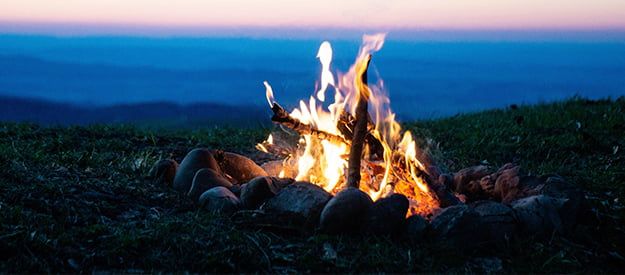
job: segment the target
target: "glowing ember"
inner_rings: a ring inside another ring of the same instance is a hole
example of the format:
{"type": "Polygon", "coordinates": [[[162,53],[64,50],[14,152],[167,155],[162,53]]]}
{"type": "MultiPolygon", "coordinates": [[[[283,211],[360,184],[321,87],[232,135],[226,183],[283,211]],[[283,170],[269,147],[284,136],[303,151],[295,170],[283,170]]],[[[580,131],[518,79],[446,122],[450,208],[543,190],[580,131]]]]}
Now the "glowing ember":
{"type": "MultiPolygon", "coordinates": [[[[404,194],[410,201],[409,215],[413,214],[428,215],[438,208],[438,203],[425,181],[424,176],[425,167],[418,157],[416,143],[409,131],[402,134],[401,126],[395,119],[395,115],[390,108],[390,101],[386,94],[381,80],[374,84],[365,84],[357,77],[364,69],[361,61],[372,53],[378,51],[383,46],[385,34],[365,35],[356,61],[346,74],[338,74],[338,84],[329,68],[333,57],[330,43],[326,41],[321,44],[317,57],[322,65],[320,89],[316,92],[316,99],[312,95],[308,101],[299,101],[299,108],[295,108],[289,115],[300,124],[325,134],[319,135],[310,130],[302,133],[295,150],[286,157],[280,176],[293,175],[298,180],[309,181],[320,186],[333,194],[345,187],[347,167],[351,138],[347,136],[351,132],[349,120],[353,119],[360,88],[368,92],[370,121],[369,138],[366,146],[361,169],[361,179],[360,188],[374,200],[396,193],[404,194]],[[325,93],[329,85],[335,87],[334,102],[324,109],[325,93]]],[[[256,146],[260,151],[269,152],[268,147],[274,146],[275,136],[270,135],[266,141],[256,146]]],[[[270,107],[274,108],[275,102],[272,87],[265,80],[266,96],[270,107]]]]}

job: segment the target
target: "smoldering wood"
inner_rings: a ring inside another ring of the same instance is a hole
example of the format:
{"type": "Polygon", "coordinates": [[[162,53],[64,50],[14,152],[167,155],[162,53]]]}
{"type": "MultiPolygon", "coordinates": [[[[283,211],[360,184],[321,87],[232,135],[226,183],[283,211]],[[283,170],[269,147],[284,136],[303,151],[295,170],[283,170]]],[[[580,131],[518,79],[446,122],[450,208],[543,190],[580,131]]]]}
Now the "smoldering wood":
{"type": "MultiPolygon", "coordinates": [[[[427,172],[420,169],[416,169],[415,174],[416,177],[423,179],[427,186],[432,192],[436,199],[439,203],[441,207],[447,207],[455,205],[462,204],[462,201],[452,194],[450,190],[445,182],[438,179],[434,180],[427,172]]],[[[409,182],[414,181],[411,179],[410,172],[400,168],[403,167],[407,167],[405,161],[401,155],[395,155],[393,158],[394,167],[397,167],[393,171],[394,176],[400,179],[409,182]]]]}
{"type": "Polygon", "coordinates": [[[360,164],[362,157],[362,152],[364,145],[365,138],[368,132],[367,126],[368,118],[368,101],[369,93],[367,83],[367,70],[371,59],[371,55],[368,55],[365,60],[362,60],[364,68],[362,72],[359,76],[361,85],[357,85],[359,94],[358,100],[355,113],[355,122],[351,147],[348,162],[348,170],[347,185],[351,187],[358,188],[361,179],[360,170],[360,164]]]}

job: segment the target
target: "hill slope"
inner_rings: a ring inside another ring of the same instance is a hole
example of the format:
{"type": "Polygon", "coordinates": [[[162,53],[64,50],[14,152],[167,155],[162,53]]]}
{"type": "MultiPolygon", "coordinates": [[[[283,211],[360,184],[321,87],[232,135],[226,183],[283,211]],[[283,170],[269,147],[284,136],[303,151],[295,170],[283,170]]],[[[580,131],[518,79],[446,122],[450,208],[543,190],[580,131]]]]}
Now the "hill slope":
{"type": "Polygon", "coordinates": [[[598,222],[590,226],[581,226],[572,237],[555,237],[549,241],[521,240],[511,242],[502,249],[462,253],[451,248],[437,247],[428,242],[414,243],[379,237],[337,237],[321,235],[309,236],[263,229],[240,218],[214,216],[195,210],[189,199],[161,186],[155,186],[143,179],[151,165],[159,159],[171,157],[179,161],[191,148],[203,146],[251,154],[254,144],[264,138],[267,130],[207,128],[190,131],[153,131],[121,126],[61,127],[46,128],[27,124],[2,123],[0,129],[0,271],[95,271],[99,270],[142,271],[209,271],[324,272],[429,271],[484,272],[467,263],[479,258],[495,256],[501,259],[505,272],[578,272],[621,271],[624,266],[623,207],[625,160],[625,98],[615,100],[592,101],[575,99],[560,103],[491,111],[407,124],[418,136],[431,138],[439,142],[434,152],[450,171],[485,161],[496,166],[508,162],[517,162],[532,173],[559,173],[587,190],[598,222]]]}
{"type": "Polygon", "coordinates": [[[269,123],[261,118],[268,117],[270,111],[258,106],[232,106],[215,103],[197,103],[184,105],[168,102],[158,102],[114,105],[110,106],[87,106],[74,104],[53,102],[44,100],[6,96],[0,95],[0,121],[33,122],[45,125],[84,125],[110,123],[128,123],[161,127],[202,127],[206,125],[230,125],[240,127],[257,127],[269,123]]]}

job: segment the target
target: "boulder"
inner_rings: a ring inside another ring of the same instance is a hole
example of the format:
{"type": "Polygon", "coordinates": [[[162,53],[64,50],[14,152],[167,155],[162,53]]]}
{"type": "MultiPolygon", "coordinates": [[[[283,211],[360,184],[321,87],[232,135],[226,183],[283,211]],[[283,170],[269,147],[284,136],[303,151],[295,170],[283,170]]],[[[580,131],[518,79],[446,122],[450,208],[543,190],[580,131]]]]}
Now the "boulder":
{"type": "Polygon", "coordinates": [[[358,189],[353,187],[348,187],[335,195],[325,206],[321,214],[320,221],[320,227],[321,231],[332,234],[349,233],[357,232],[361,230],[363,223],[368,212],[373,203],[369,195],[358,189]]]}
{"type": "Polygon", "coordinates": [[[429,224],[424,218],[418,215],[411,215],[405,222],[404,235],[408,240],[415,241],[419,241],[423,239],[426,233],[429,224]]]}
{"type": "Polygon", "coordinates": [[[321,212],[326,204],[331,199],[332,195],[319,186],[306,182],[295,182],[279,191],[275,197],[269,199],[261,208],[270,213],[274,213],[284,216],[288,216],[292,222],[313,226],[318,223],[321,212]]]}
{"type": "Polygon", "coordinates": [[[461,248],[470,248],[478,246],[486,242],[486,234],[478,213],[466,205],[462,204],[449,207],[446,208],[434,216],[430,224],[430,233],[435,240],[440,241],[447,242],[456,247],[461,248]]]}
{"type": "Polygon", "coordinates": [[[225,187],[229,189],[232,188],[232,184],[222,176],[214,170],[209,168],[203,168],[198,170],[193,178],[192,185],[187,195],[195,202],[197,203],[200,196],[202,194],[206,191],[214,187],[221,186],[225,187]]]}
{"type": "Polygon", "coordinates": [[[503,244],[515,235],[517,228],[517,220],[514,211],[511,207],[495,201],[484,200],[475,202],[469,205],[472,209],[480,215],[480,220],[487,231],[487,240],[496,244],[503,244]]]}
{"type": "Polygon", "coordinates": [[[222,171],[231,177],[234,183],[243,183],[251,180],[257,177],[264,176],[269,176],[267,172],[250,159],[244,156],[238,154],[220,151],[213,151],[216,159],[222,171]]]}
{"type": "Polygon", "coordinates": [[[562,224],[558,210],[566,201],[566,199],[559,199],[544,195],[536,195],[529,197],[520,199],[513,202],[511,204],[519,221],[521,232],[530,236],[545,237],[549,237],[555,232],[562,232],[562,224]]]}
{"type": "Polygon", "coordinates": [[[176,191],[187,193],[190,189],[194,177],[197,171],[203,168],[209,168],[219,173],[222,173],[215,159],[208,149],[203,148],[199,148],[191,151],[187,154],[181,163],[174,179],[173,186],[176,191]]]}
{"type": "Polygon", "coordinates": [[[257,177],[245,184],[243,184],[240,193],[240,199],[243,207],[247,209],[257,209],[264,203],[269,199],[275,196],[278,192],[280,188],[276,184],[270,177],[260,176],[262,177],[257,177]]]}
{"type": "Polygon", "coordinates": [[[225,187],[221,186],[217,186],[205,192],[201,195],[199,199],[199,203],[200,207],[211,212],[216,213],[230,214],[238,210],[240,203],[239,199],[231,192],[225,187]]]}
{"type": "Polygon", "coordinates": [[[409,206],[409,202],[405,195],[399,194],[393,194],[389,196],[378,200],[370,207],[365,220],[363,228],[364,232],[379,235],[394,235],[400,232],[403,227],[406,220],[406,216],[409,206]]]}
{"type": "Polygon", "coordinates": [[[156,162],[149,172],[149,178],[151,178],[154,183],[160,185],[164,185],[170,187],[173,185],[174,178],[176,174],[178,168],[178,164],[175,160],[169,159],[163,159],[156,162]]]}

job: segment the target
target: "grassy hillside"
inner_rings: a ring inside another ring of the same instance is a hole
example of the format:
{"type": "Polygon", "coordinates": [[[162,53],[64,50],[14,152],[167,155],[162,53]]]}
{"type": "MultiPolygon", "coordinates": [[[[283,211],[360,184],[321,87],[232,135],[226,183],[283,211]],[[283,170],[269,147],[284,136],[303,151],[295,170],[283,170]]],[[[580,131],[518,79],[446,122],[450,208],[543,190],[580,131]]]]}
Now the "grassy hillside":
{"type": "Polygon", "coordinates": [[[0,123],[0,271],[90,271],[107,270],[130,271],[252,271],[285,272],[302,271],[321,272],[396,271],[481,271],[471,264],[477,258],[497,255],[502,261],[504,270],[511,272],[572,272],[621,271],[625,265],[625,246],[622,202],[625,189],[625,98],[614,100],[593,101],[578,99],[552,104],[512,108],[407,124],[418,136],[435,141],[434,153],[449,171],[484,162],[497,166],[509,162],[518,162],[529,172],[537,174],[557,173],[587,190],[595,216],[592,223],[580,226],[572,237],[557,237],[541,242],[529,239],[513,241],[502,249],[461,252],[427,242],[414,243],[383,237],[340,237],[321,235],[303,235],[295,231],[280,231],[261,227],[244,216],[232,217],[213,216],[194,209],[190,200],[162,186],[156,186],[143,179],[150,167],[158,159],[170,157],[180,161],[190,149],[202,146],[252,154],[254,144],[264,138],[268,129],[249,130],[212,128],[191,131],[147,130],[124,126],[103,126],[58,128],[9,123],[0,123]]]}

